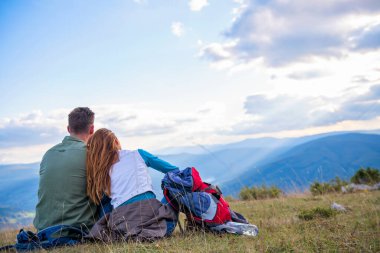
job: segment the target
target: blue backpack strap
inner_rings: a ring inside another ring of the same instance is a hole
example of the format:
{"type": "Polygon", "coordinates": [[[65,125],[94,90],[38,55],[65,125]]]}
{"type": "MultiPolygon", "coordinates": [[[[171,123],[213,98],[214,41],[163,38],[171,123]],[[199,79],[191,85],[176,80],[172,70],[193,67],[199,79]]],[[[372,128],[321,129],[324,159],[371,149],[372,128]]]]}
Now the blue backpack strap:
{"type": "Polygon", "coordinates": [[[23,229],[21,229],[17,235],[16,238],[16,243],[14,246],[15,249],[19,252],[36,250],[37,249],[42,249],[40,243],[40,241],[37,235],[34,233],[30,231],[26,231],[23,229]]]}
{"type": "Polygon", "coordinates": [[[245,217],[241,214],[230,209],[231,217],[232,221],[235,222],[246,224],[250,224],[249,223],[245,217]]]}
{"type": "Polygon", "coordinates": [[[42,248],[47,249],[54,247],[63,246],[72,246],[78,244],[82,242],[83,237],[88,234],[81,229],[73,226],[63,225],[55,225],[57,226],[52,226],[38,232],[37,236],[40,240],[41,246],[42,248]]]}
{"type": "Polygon", "coordinates": [[[81,229],[72,226],[64,225],[55,225],[41,230],[36,234],[30,231],[25,231],[22,228],[17,236],[17,243],[13,246],[16,250],[21,252],[26,251],[30,251],[38,249],[48,249],[61,246],[72,246],[81,243],[83,238],[87,233],[81,229]]]}
{"type": "Polygon", "coordinates": [[[0,247],[0,251],[7,251],[11,250],[15,248],[15,245],[8,245],[0,247]]]}

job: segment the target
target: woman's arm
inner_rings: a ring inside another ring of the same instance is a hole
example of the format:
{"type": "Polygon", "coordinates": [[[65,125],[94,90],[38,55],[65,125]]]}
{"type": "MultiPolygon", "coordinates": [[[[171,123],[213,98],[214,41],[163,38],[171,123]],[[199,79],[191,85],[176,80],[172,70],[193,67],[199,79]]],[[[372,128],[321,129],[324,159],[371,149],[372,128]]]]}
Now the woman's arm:
{"type": "Polygon", "coordinates": [[[150,167],[163,173],[166,173],[173,170],[178,169],[178,167],[171,164],[161,159],[142,149],[138,149],[138,151],[140,155],[143,159],[148,167],[150,167]]]}

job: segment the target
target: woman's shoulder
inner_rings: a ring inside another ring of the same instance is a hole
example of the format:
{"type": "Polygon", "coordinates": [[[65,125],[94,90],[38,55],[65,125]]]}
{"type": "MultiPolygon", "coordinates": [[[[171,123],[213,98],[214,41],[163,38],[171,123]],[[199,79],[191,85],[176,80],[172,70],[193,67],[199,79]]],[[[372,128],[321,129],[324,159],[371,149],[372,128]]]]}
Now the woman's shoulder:
{"type": "Polygon", "coordinates": [[[132,160],[134,161],[141,160],[139,161],[144,161],[143,157],[142,156],[139,151],[140,150],[126,150],[124,149],[119,151],[119,162],[117,163],[122,164],[126,162],[128,163],[132,160]]]}
{"type": "Polygon", "coordinates": [[[139,150],[135,149],[137,150],[131,150],[123,149],[119,151],[119,156],[121,157],[128,156],[132,155],[139,154],[139,150]]]}

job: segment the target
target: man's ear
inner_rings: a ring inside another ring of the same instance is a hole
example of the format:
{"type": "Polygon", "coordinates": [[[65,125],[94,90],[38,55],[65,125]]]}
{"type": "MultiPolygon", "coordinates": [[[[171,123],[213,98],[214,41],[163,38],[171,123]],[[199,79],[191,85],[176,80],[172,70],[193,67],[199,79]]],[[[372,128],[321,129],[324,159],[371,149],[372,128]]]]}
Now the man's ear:
{"type": "Polygon", "coordinates": [[[94,125],[91,125],[89,129],[89,133],[91,136],[94,132],[94,125]]]}
{"type": "Polygon", "coordinates": [[[69,126],[67,126],[67,130],[70,134],[71,132],[71,130],[69,126]]]}

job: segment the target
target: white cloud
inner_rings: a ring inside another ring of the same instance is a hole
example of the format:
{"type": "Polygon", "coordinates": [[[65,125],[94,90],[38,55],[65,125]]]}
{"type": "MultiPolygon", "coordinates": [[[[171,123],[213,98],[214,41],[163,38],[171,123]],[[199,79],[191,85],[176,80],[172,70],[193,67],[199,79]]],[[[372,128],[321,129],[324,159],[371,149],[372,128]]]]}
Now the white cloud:
{"type": "MultiPolygon", "coordinates": [[[[147,104],[124,104],[89,106],[95,113],[95,129],[105,127],[113,130],[120,140],[124,148],[128,149],[141,148],[153,149],[157,150],[165,147],[187,145],[197,143],[211,143],[218,139],[215,133],[226,125],[229,121],[225,114],[225,104],[211,102],[195,108],[191,111],[163,111],[155,106],[147,104]]],[[[41,158],[43,153],[50,147],[60,142],[67,133],[66,129],[67,123],[67,115],[71,109],[64,109],[46,113],[39,111],[21,115],[12,118],[0,119],[0,163],[34,162],[41,158]],[[24,156],[20,150],[27,150],[28,155],[24,156]]]]}
{"type": "MultiPolygon", "coordinates": [[[[305,1],[301,0],[285,1],[281,0],[273,1],[252,1],[239,2],[240,7],[234,10],[236,17],[231,25],[224,34],[227,41],[239,41],[232,47],[224,42],[212,42],[208,46],[218,47],[222,50],[228,52],[230,56],[228,60],[232,61],[235,65],[244,64],[258,58],[263,58],[266,65],[278,67],[299,61],[309,62],[312,57],[340,58],[345,56],[347,52],[380,48],[380,43],[378,39],[380,32],[379,20],[380,16],[380,2],[376,0],[354,1],[305,1]]],[[[223,61],[227,60],[218,58],[218,52],[207,51],[208,59],[213,62],[223,61]]]]}
{"type": "MultiPolygon", "coordinates": [[[[89,106],[96,113],[95,124],[96,129],[105,127],[114,131],[125,149],[145,148],[152,151],[161,149],[166,147],[189,146],[200,144],[212,144],[236,141],[259,136],[273,136],[286,132],[290,135],[305,133],[309,134],[334,129],[346,128],[352,130],[360,128],[371,129],[378,128],[380,112],[380,85],[376,85],[364,91],[361,85],[354,88],[347,90],[345,94],[331,97],[321,96],[269,95],[255,95],[247,97],[245,103],[232,108],[228,102],[211,101],[189,110],[163,110],[151,104],[118,104],[89,106]]],[[[61,141],[66,134],[67,116],[71,109],[61,109],[48,112],[36,111],[11,118],[0,119],[0,163],[34,162],[40,160],[44,152],[50,147],[61,141]]]]}
{"type": "MultiPolygon", "coordinates": [[[[238,42],[238,40],[234,40],[234,41],[227,42],[222,44],[218,43],[211,43],[201,48],[200,56],[209,57],[214,61],[219,61],[224,59],[228,59],[234,57],[230,49],[236,46],[238,42]]],[[[203,46],[203,43],[198,44],[203,46]]]]}
{"type": "MultiPolygon", "coordinates": [[[[316,96],[272,95],[255,95],[247,97],[245,104],[241,104],[234,108],[227,102],[210,101],[190,110],[163,110],[152,104],[143,103],[139,104],[117,104],[89,106],[96,113],[95,123],[96,129],[105,127],[114,131],[125,149],[145,148],[153,152],[166,147],[187,146],[202,144],[212,144],[230,142],[260,136],[296,135],[307,134],[319,132],[343,129],[349,130],[378,128],[380,117],[380,85],[373,86],[368,90],[363,90],[361,85],[354,89],[347,90],[346,94],[334,97],[316,96]]],[[[36,111],[11,118],[0,119],[0,163],[34,162],[39,160],[47,149],[61,141],[66,134],[67,116],[71,109],[62,109],[49,112],[36,111]]]]}
{"type": "Polygon", "coordinates": [[[221,45],[217,43],[207,43],[203,42],[200,46],[200,52],[199,56],[209,61],[209,64],[212,69],[221,70],[232,78],[237,80],[234,84],[239,85],[239,89],[250,90],[252,93],[257,92],[266,93],[274,95],[283,94],[302,96],[337,96],[352,87],[357,87],[360,82],[362,91],[369,88],[370,86],[378,84],[380,80],[380,72],[377,66],[380,61],[380,50],[347,52],[343,58],[316,56],[310,57],[306,60],[291,62],[284,66],[268,66],[265,61],[264,57],[255,58],[242,62],[234,52],[234,48],[239,42],[239,40],[225,42],[221,45]]]}
{"type": "Polygon", "coordinates": [[[205,7],[208,5],[209,5],[208,0],[190,0],[189,3],[190,9],[193,11],[200,11],[205,7]]]}
{"type": "Polygon", "coordinates": [[[52,147],[52,144],[43,144],[39,145],[27,146],[20,145],[16,147],[14,147],[0,148],[0,164],[24,163],[27,163],[40,162],[43,155],[48,149],[52,147]]]}
{"type": "Polygon", "coordinates": [[[246,134],[278,132],[289,130],[300,130],[315,127],[336,125],[346,121],[355,121],[372,120],[380,117],[380,85],[376,85],[371,87],[368,91],[360,95],[355,94],[352,90],[345,96],[329,97],[302,97],[283,95],[269,97],[265,95],[255,95],[247,97],[245,104],[246,113],[246,117],[238,123],[232,127],[230,134],[246,134]]]}
{"type": "Polygon", "coordinates": [[[248,6],[247,0],[234,0],[235,3],[238,4],[238,7],[233,8],[232,11],[233,16],[234,16],[232,20],[234,22],[236,21],[248,6]]]}
{"type": "Polygon", "coordinates": [[[182,37],[184,34],[185,33],[184,26],[181,22],[173,22],[171,26],[171,30],[174,35],[178,37],[182,37]]]}
{"type": "Polygon", "coordinates": [[[30,113],[20,115],[11,119],[7,118],[0,120],[0,148],[8,147],[27,146],[38,144],[44,144],[53,142],[58,140],[57,136],[63,133],[66,129],[61,126],[65,126],[65,122],[67,119],[67,115],[62,114],[62,111],[58,110],[45,115],[40,111],[34,111],[30,113]]]}
{"type": "Polygon", "coordinates": [[[218,43],[210,43],[206,45],[203,44],[205,43],[198,43],[201,49],[199,53],[199,57],[205,58],[211,60],[211,65],[213,68],[220,69],[227,69],[234,66],[236,58],[233,54],[230,49],[234,47],[238,43],[238,39],[233,41],[229,41],[222,44],[218,43]]]}

